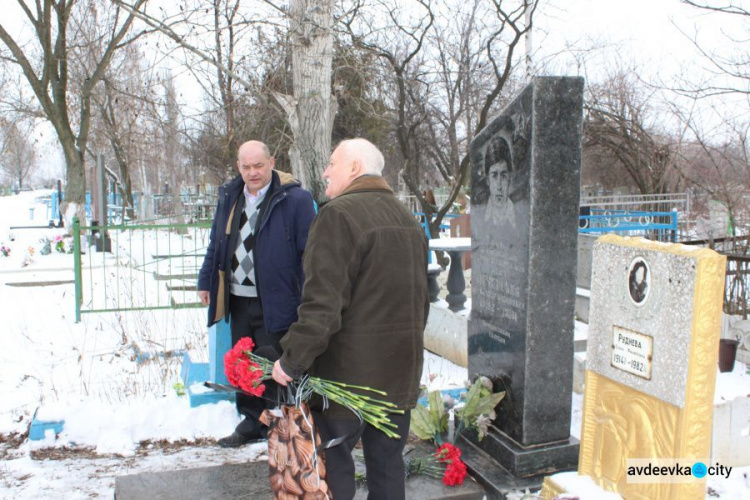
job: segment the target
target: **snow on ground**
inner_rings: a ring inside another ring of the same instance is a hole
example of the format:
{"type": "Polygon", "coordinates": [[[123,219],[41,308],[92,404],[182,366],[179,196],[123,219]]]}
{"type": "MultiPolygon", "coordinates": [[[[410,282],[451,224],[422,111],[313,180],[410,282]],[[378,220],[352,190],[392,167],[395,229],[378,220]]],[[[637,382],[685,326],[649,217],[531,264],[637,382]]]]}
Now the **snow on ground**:
{"type": "MultiPolygon", "coordinates": [[[[75,322],[72,254],[54,251],[55,238],[63,237],[63,245],[69,245],[65,229],[11,229],[11,226],[47,226],[49,218],[43,198],[50,191],[36,191],[0,198],[0,247],[11,248],[9,257],[0,256],[0,301],[5,327],[0,337],[0,498],[87,498],[113,495],[115,478],[120,475],[209,466],[265,459],[266,447],[262,443],[231,451],[217,447],[214,440],[230,433],[239,420],[232,404],[225,402],[191,409],[186,397],[178,395],[174,385],[180,382],[181,351],[188,351],[194,361],[207,361],[204,309],[191,309],[83,314],[80,323],[75,322]],[[26,434],[35,412],[39,418],[66,420],[63,432],[55,438],[51,432],[44,441],[27,441],[26,434]],[[41,255],[46,239],[51,241],[52,253],[41,255]],[[136,362],[137,355],[167,353],[149,357],[144,363],[136,362]]],[[[133,286],[151,300],[160,300],[166,284],[143,276],[190,271],[161,266],[152,255],[202,253],[206,234],[178,235],[146,231],[139,235],[113,238],[114,255],[89,252],[84,259],[84,306],[95,309],[116,307],[129,299],[124,291],[133,286]],[[115,260],[126,265],[121,269],[145,269],[147,273],[106,272],[115,260]],[[104,298],[101,292],[105,284],[117,292],[104,298]]],[[[463,387],[467,378],[467,370],[426,351],[422,383],[430,390],[463,387]]],[[[736,492],[750,490],[741,475],[750,475],[750,467],[713,487],[724,498],[741,498],[736,492]]],[[[580,436],[582,396],[573,393],[572,435],[580,436]]],[[[740,372],[719,377],[732,376],[731,393],[740,394],[749,381],[740,372]]],[[[191,301],[193,292],[185,292],[176,300],[191,301]]],[[[179,261],[194,268],[195,260],[179,261]]]]}
{"type": "MultiPolygon", "coordinates": [[[[55,251],[56,239],[62,239],[63,251],[72,245],[65,229],[47,228],[49,217],[44,199],[50,191],[34,191],[0,199],[0,246],[11,249],[7,257],[0,256],[0,297],[5,325],[0,343],[0,498],[83,498],[112,495],[117,475],[243,462],[265,458],[265,445],[255,445],[227,451],[216,446],[215,440],[230,433],[239,421],[233,405],[227,402],[190,408],[187,398],[178,396],[174,385],[180,382],[181,356],[151,356],[146,362],[136,363],[137,355],[188,351],[194,361],[207,361],[204,309],[193,309],[95,313],[83,313],[80,324],[75,322],[73,255],[55,251]],[[63,431],[56,438],[51,430],[43,441],[28,441],[25,436],[34,415],[43,420],[65,420],[63,431]],[[52,253],[41,255],[48,239],[52,253]],[[33,229],[13,226],[41,226],[33,229]]],[[[83,258],[83,309],[115,308],[128,304],[127,289],[136,288],[133,299],[142,301],[138,305],[163,305],[166,286],[148,276],[194,272],[201,259],[180,259],[177,263],[191,269],[176,268],[173,261],[159,262],[153,255],[205,253],[205,232],[183,236],[145,230],[139,234],[112,233],[113,255],[89,251],[83,258]]],[[[462,387],[467,376],[466,370],[426,352],[424,384],[431,389],[462,387]]],[[[194,290],[179,294],[180,302],[194,300],[194,290]]]]}
{"type": "Polygon", "coordinates": [[[183,443],[179,446],[170,446],[159,443],[149,445],[135,456],[123,457],[112,455],[101,456],[62,449],[57,453],[35,454],[25,442],[15,452],[5,456],[0,463],[0,499],[86,499],[99,497],[113,498],[115,477],[146,472],[187,469],[232,463],[242,463],[266,458],[267,448],[265,444],[255,444],[232,450],[226,450],[218,447],[212,442],[183,443]]]}
{"type": "Polygon", "coordinates": [[[750,396],[750,367],[741,362],[736,361],[733,371],[723,373],[717,370],[717,376],[716,389],[714,397],[714,405],[727,401],[731,401],[739,397],[746,397],[750,396]]]}

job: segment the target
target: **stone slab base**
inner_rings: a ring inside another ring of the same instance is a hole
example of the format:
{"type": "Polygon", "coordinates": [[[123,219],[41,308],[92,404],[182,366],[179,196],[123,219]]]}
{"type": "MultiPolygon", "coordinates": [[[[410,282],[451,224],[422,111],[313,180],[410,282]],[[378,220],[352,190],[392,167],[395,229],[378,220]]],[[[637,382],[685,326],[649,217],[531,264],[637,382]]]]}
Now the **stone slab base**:
{"type": "MultiPolygon", "coordinates": [[[[155,473],[145,473],[117,477],[115,483],[115,500],[139,500],[151,498],[162,500],[220,500],[246,498],[256,500],[273,498],[268,479],[268,463],[263,461],[249,463],[228,465],[155,473]]],[[[460,500],[482,500],[485,495],[484,489],[469,477],[461,486],[445,487],[440,480],[423,476],[414,476],[407,479],[406,488],[406,498],[412,500],[437,500],[441,499],[460,500]]],[[[354,500],[365,500],[368,495],[366,485],[359,485],[354,500]]]]}
{"type": "Polygon", "coordinates": [[[461,445],[462,457],[474,479],[484,488],[487,500],[505,500],[508,494],[512,492],[529,490],[535,492],[541,488],[544,478],[544,474],[521,478],[512,475],[484,452],[468,441],[462,440],[461,445]]]}
{"type": "Polygon", "coordinates": [[[512,475],[521,477],[539,474],[549,474],[555,472],[574,469],[578,467],[579,444],[578,440],[571,436],[565,441],[531,447],[522,447],[517,444],[502,434],[491,428],[489,433],[482,441],[478,441],[475,431],[466,431],[461,437],[462,443],[469,443],[486,454],[512,475]]]}

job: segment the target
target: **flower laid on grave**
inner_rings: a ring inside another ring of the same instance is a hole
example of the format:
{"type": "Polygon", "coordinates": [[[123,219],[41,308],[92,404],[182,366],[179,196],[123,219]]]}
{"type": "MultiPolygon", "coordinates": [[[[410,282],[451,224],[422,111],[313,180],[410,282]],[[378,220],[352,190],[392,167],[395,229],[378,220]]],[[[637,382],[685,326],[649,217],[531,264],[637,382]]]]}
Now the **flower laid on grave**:
{"type": "Polygon", "coordinates": [[[463,482],[467,474],[467,468],[464,462],[460,459],[461,455],[461,450],[449,443],[445,443],[438,448],[433,456],[436,458],[438,463],[445,465],[445,471],[442,478],[443,483],[448,486],[464,484],[463,482]]]}
{"type": "Polygon", "coordinates": [[[175,393],[179,396],[184,396],[187,394],[187,390],[182,382],[175,382],[172,387],[175,391],[175,393]]]}
{"type": "MultiPolygon", "coordinates": [[[[300,380],[292,382],[288,386],[297,401],[306,401],[315,393],[350,410],[372,426],[393,438],[400,437],[394,430],[397,426],[387,417],[391,413],[404,413],[392,403],[353,392],[350,389],[369,392],[385,396],[387,393],[370,388],[342,383],[305,375],[300,380]]],[[[272,379],[273,362],[253,353],[254,344],[251,338],[243,338],[230,350],[225,354],[224,361],[225,373],[230,384],[252,395],[261,396],[265,389],[264,381],[272,379]]]]}
{"type": "Polygon", "coordinates": [[[47,255],[51,254],[51,248],[52,242],[48,237],[44,237],[39,240],[42,245],[40,252],[41,255],[47,255]]]}
{"type": "MultiPolygon", "coordinates": [[[[455,443],[461,432],[466,429],[476,429],[480,441],[487,433],[489,424],[496,418],[494,409],[505,396],[505,392],[492,393],[492,381],[480,375],[468,391],[463,407],[454,409],[454,426],[453,442],[455,443]]],[[[443,443],[443,436],[447,434],[449,415],[445,408],[442,396],[440,391],[433,391],[428,396],[428,407],[417,405],[411,414],[411,430],[422,440],[433,441],[439,445],[443,443]]]]}
{"type": "Polygon", "coordinates": [[[66,247],[64,239],[62,235],[58,235],[53,239],[54,247],[55,251],[59,253],[66,253],[66,247]]]}
{"type": "Polygon", "coordinates": [[[33,246],[29,246],[27,249],[27,252],[21,264],[21,267],[26,267],[30,265],[30,264],[34,262],[34,255],[35,251],[33,246]]]}
{"type": "Polygon", "coordinates": [[[2,253],[2,256],[5,257],[9,257],[11,252],[11,249],[8,247],[4,245],[3,244],[0,248],[0,253],[2,253]]]}
{"type": "MultiPolygon", "coordinates": [[[[449,443],[445,443],[436,449],[431,455],[405,459],[405,469],[407,477],[414,475],[424,475],[442,480],[443,484],[449,486],[462,485],[467,475],[467,466],[461,459],[461,450],[455,446],[449,443]]],[[[361,481],[366,480],[366,474],[357,474],[357,479],[361,481]]],[[[362,459],[358,454],[357,458],[362,459]]]]}
{"type": "Polygon", "coordinates": [[[445,443],[438,448],[432,455],[425,457],[420,457],[406,460],[405,464],[407,476],[418,474],[422,474],[441,479],[446,486],[462,485],[467,474],[467,468],[464,462],[460,459],[461,455],[461,450],[449,443],[445,443]]]}

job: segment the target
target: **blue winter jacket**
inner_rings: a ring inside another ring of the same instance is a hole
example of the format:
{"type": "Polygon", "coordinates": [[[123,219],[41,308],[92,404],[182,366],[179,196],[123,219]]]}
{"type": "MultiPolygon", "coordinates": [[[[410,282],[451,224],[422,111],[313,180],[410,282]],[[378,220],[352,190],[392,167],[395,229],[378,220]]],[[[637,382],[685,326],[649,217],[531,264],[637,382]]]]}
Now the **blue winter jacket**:
{"type": "MultiPolygon", "coordinates": [[[[301,292],[304,281],[302,266],[302,257],[308,236],[309,227],[315,215],[315,207],[311,194],[288,174],[273,170],[271,186],[267,195],[271,197],[263,214],[253,249],[258,292],[261,303],[266,329],[270,333],[284,333],[297,318],[297,309],[301,301],[301,292]]],[[[208,327],[222,319],[229,321],[229,281],[227,273],[231,271],[231,260],[237,244],[239,222],[235,216],[238,202],[243,195],[244,183],[242,177],[238,177],[220,187],[218,203],[211,230],[208,248],[198,279],[198,290],[209,290],[210,296],[208,327]]]]}

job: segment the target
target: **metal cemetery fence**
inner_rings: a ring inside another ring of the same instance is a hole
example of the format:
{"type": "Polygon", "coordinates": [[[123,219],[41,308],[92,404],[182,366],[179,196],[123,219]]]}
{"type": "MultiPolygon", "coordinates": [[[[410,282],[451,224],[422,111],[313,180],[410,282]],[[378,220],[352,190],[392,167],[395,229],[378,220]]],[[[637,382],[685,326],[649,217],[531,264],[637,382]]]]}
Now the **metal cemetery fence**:
{"type": "Polygon", "coordinates": [[[76,217],[73,227],[76,321],[80,321],[81,314],[85,313],[201,307],[196,294],[197,275],[205,254],[211,223],[207,222],[187,224],[151,224],[102,226],[82,226],[76,217]]]}
{"type": "Polygon", "coordinates": [[[581,196],[580,206],[584,207],[588,207],[605,210],[622,211],[653,211],[664,212],[677,210],[686,214],[689,214],[691,210],[691,201],[689,192],[683,193],[653,194],[647,195],[637,194],[639,195],[631,195],[581,196]]]}
{"type": "MultiPolygon", "coordinates": [[[[168,194],[144,194],[136,192],[133,195],[135,205],[133,209],[137,219],[141,221],[162,218],[172,217],[176,214],[175,205],[175,196],[168,194]]],[[[183,216],[187,221],[196,222],[211,221],[218,197],[213,193],[201,194],[186,193],[179,196],[183,216]]],[[[125,214],[126,210],[120,192],[108,194],[107,201],[108,224],[121,224],[131,222],[125,214]]],[[[57,216],[59,209],[58,192],[53,192],[47,199],[47,215],[49,220],[54,220],[57,216]]],[[[85,208],[87,220],[91,220],[91,192],[86,192],[85,197],[85,208]]]]}
{"type": "Polygon", "coordinates": [[[589,234],[593,233],[597,234],[612,233],[624,236],[641,236],[653,240],[668,242],[677,242],[678,220],[677,212],[649,212],[591,209],[589,215],[580,215],[579,220],[579,233],[589,234]]]}
{"type": "Polygon", "coordinates": [[[743,316],[746,320],[750,312],[749,304],[750,298],[750,255],[725,254],[727,258],[727,264],[725,288],[724,312],[727,314],[743,316]]]}
{"type": "MultiPolygon", "coordinates": [[[[639,214],[638,219],[623,220],[627,217],[620,217],[612,219],[612,223],[620,222],[630,224],[635,221],[641,222],[640,216],[644,213],[669,213],[674,212],[678,214],[674,220],[677,225],[675,229],[676,235],[670,239],[661,239],[664,235],[657,232],[644,234],[636,230],[632,235],[642,235],[648,238],[650,234],[656,235],[662,241],[675,241],[684,239],[687,231],[687,225],[691,218],[692,203],[690,191],[683,193],[675,193],[643,195],[608,195],[582,196],[580,201],[581,215],[628,214],[639,214]]],[[[660,219],[652,217],[648,223],[667,224],[674,222],[665,218],[660,219]]],[[[616,234],[627,235],[632,234],[619,232],[616,234]]],[[[587,232],[611,232],[609,231],[592,231],[587,232]]],[[[660,228],[668,231],[673,228],[660,228]]]]}

